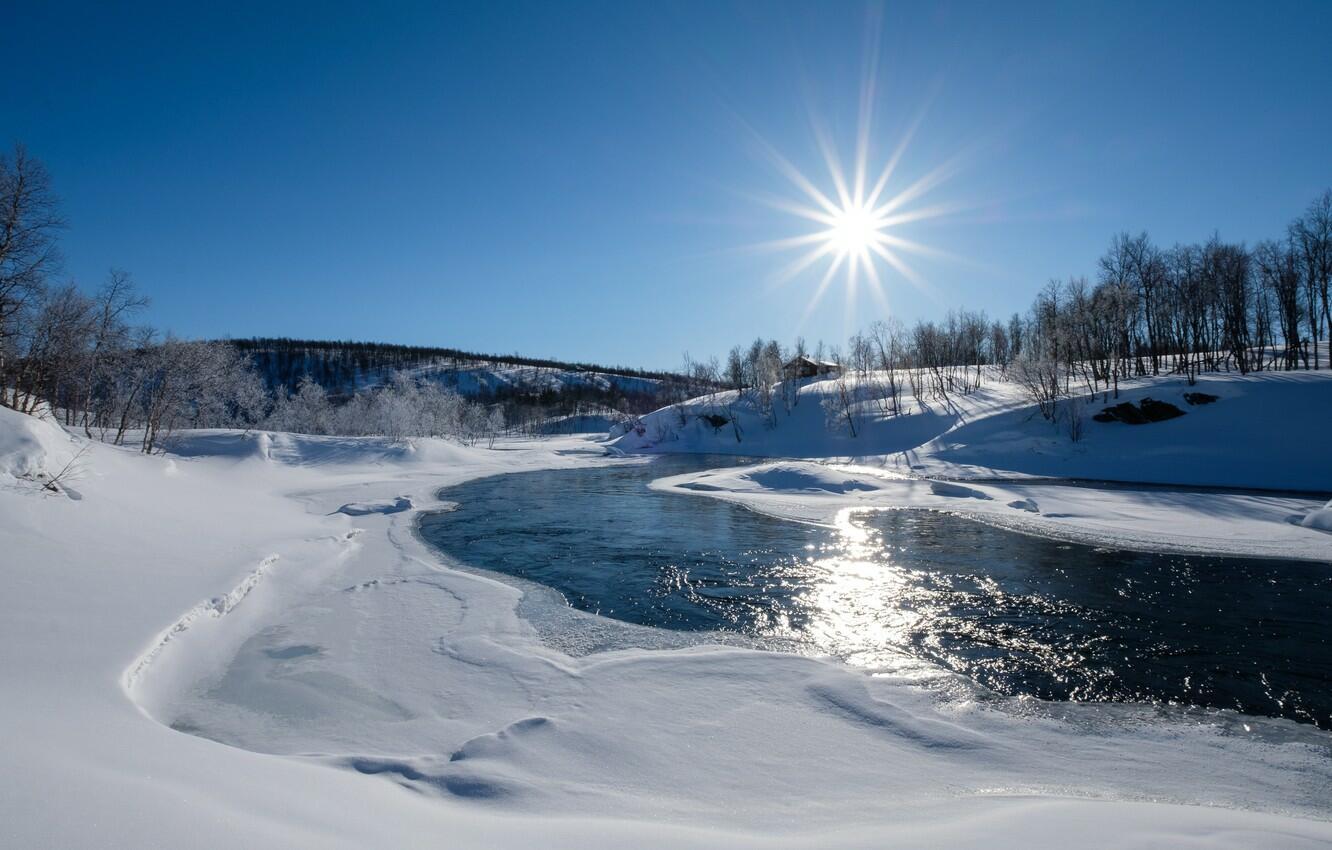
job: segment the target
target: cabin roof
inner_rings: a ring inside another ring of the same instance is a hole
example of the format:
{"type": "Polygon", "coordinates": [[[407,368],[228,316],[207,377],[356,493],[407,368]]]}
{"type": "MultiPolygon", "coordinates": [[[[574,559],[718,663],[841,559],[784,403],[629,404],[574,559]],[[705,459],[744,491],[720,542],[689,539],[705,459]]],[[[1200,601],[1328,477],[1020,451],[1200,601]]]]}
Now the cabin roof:
{"type": "Polygon", "coordinates": [[[789,367],[804,364],[813,365],[819,367],[840,368],[840,364],[833,361],[819,360],[804,355],[800,355],[789,360],[785,365],[789,367]]]}

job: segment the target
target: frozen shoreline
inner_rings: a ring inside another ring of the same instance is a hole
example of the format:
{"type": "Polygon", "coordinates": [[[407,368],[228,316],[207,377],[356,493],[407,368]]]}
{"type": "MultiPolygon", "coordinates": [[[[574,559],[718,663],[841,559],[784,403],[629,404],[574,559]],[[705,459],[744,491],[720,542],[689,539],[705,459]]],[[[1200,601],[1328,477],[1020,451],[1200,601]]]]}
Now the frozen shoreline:
{"type": "Polygon", "coordinates": [[[653,489],[726,500],[778,518],[834,524],[839,513],[848,509],[927,509],[955,513],[1000,527],[1076,543],[1134,550],[1296,559],[1332,563],[1332,538],[1318,530],[1301,527],[1300,520],[1323,505],[1321,498],[1171,489],[1165,485],[1140,490],[1128,485],[1105,488],[1050,483],[955,481],[903,477],[874,468],[796,461],[777,461],[746,468],[708,471],[654,480],[653,489]]]}

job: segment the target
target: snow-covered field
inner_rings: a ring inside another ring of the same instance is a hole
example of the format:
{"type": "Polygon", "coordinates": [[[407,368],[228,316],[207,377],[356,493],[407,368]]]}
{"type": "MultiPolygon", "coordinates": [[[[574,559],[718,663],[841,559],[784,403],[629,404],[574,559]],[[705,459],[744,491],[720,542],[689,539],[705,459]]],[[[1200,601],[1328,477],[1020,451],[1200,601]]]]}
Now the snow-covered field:
{"type": "MultiPolygon", "coordinates": [[[[953,678],[909,667],[871,674],[822,659],[699,644],[654,645],[651,631],[525,601],[516,585],[442,563],[413,532],[420,510],[438,509],[437,490],[474,477],[527,469],[644,461],[604,456],[601,444],[577,437],[499,443],[493,451],[422,439],[409,447],[376,440],[232,432],[187,433],[165,457],[144,456],[70,438],[54,426],[0,409],[0,549],[7,586],[1,605],[0,845],[17,847],[570,846],[1332,847],[1332,737],[1310,726],[1229,715],[1197,716],[1162,708],[1060,704],[995,699],[953,678]],[[544,643],[531,617],[563,618],[570,635],[632,630],[634,648],[584,655],[576,639],[544,643]],[[56,493],[41,482],[66,469],[56,493]]],[[[769,430],[749,422],[744,443],[701,425],[665,445],[629,435],[618,450],[681,449],[840,459],[836,462],[789,461],[657,482],[693,497],[725,497],[777,515],[834,523],[847,507],[940,507],[1043,533],[1133,546],[1332,558],[1332,534],[1301,524],[1327,497],[1065,487],[1039,482],[906,480],[902,475],[1056,475],[1317,490],[1332,474],[1332,449],[1314,431],[1329,415],[1332,379],[1273,375],[1244,382],[1205,379],[1223,401],[1147,427],[1092,423],[1076,445],[1024,411],[1017,394],[998,386],[943,409],[870,426],[857,441],[827,432],[817,402],[797,407],[808,424],[769,430]],[[1253,440],[1297,426],[1305,439],[1253,440]]]]}

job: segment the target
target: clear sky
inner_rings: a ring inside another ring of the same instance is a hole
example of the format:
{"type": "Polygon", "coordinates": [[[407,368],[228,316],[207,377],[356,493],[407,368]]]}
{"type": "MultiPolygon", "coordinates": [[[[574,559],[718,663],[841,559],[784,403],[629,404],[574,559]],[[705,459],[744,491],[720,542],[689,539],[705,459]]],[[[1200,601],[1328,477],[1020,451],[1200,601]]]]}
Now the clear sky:
{"type": "Polygon", "coordinates": [[[70,224],[63,240],[66,274],[91,287],[113,266],[128,269],[154,301],[149,320],[186,336],[263,335],[372,339],[657,367],[675,366],[684,350],[704,357],[756,336],[837,340],[886,313],[863,285],[851,303],[841,272],[811,310],[828,258],[781,280],[803,251],[746,248],[822,228],[778,207],[808,200],[774,162],[773,150],[835,200],[817,127],[850,171],[865,79],[875,80],[868,160],[872,178],[918,119],[917,129],[886,185],[884,199],[933,174],[927,190],[898,209],[941,214],[895,224],[885,232],[929,250],[893,250],[919,280],[878,262],[887,307],[908,322],[958,306],[1006,317],[1051,277],[1090,273],[1113,232],[1146,229],[1163,244],[1211,235],[1250,242],[1274,235],[1332,180],[1332,3],[1054,4],[653,3],[105,4],[50,3],[11,4],[0,37],[6,80],[0,88],[0,142],[22,142],[50,167],[70,224]]]}

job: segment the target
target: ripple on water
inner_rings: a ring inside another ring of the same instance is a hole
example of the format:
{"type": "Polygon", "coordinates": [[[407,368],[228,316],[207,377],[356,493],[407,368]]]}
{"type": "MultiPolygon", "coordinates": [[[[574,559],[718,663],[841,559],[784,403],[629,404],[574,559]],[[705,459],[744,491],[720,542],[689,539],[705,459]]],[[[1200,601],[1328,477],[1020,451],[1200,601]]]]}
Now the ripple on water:
{"type": "Polygon", "coordinates": [[[658,629],[680,633],[679,644],[707,638],[836,656],[871,669],[903,669],[903,660],[921,662],[962,675],[1001,695],[1097,702],[1127,701],[1199,707],[1283,717],[1332,729],[1332,573],[1324,563],[1128,552],[1046,540],[939,513],[916,511],[846,512],[835,528],[777,520],[719,500],[649,490],[646,484],[657,477],[736,463],[736,459],[670,457],[646,464],[516,473],[471,482],[442,491],[458,510],[422,517],[424,539],[458,562],[555,589],[574,610],[561,616],[549,595],[533,594],[526,611],[546,637],[578,653],[634,645],[678,645],[658,629]],[[597,614],[629,625],[611,626],[586,614],[597,614]]]}

